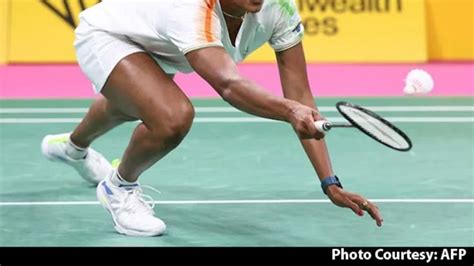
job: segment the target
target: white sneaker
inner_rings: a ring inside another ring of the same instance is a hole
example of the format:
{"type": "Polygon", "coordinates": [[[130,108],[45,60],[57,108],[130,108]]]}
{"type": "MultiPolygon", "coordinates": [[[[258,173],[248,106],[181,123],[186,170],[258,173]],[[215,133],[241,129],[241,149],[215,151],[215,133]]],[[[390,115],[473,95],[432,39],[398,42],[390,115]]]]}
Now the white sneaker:
{"type": "MultiPolygon", "coordinates": [[[[153,210],[154,204],[153,200],[148,204],[144,199],[145,197],[151,199],[151,197],[142,194],[142,190],[139,185],[132,187],[118,187],[113,185],[110,181],[109,176],[105,180],[101,181],[97,187],[97,197],[104,208],[109,211],[112,216],[116,231],[124,235],[139,236],[155,236],[163,234],[166,229],[165,223],[160,219],[154,216],[154,212],[153,210]]],[[[115,174],[113,170],[111,174],[115,174]]]]}
{"type": "Polygon", "coordinates": [[[112,165],[99,153],[90,147],[88,150],[87,156],[83,159],[76,160],[69,157],[66,153],[66,146],[70,136],[69,132],[64,134],[52,135],[48,135],[43,138],[41,146],[41,149],[44,156],[53,161],[63,162],[71,166],[86,180],[94,184],[98,184],[102,180],[112,171],[112,165]]]}

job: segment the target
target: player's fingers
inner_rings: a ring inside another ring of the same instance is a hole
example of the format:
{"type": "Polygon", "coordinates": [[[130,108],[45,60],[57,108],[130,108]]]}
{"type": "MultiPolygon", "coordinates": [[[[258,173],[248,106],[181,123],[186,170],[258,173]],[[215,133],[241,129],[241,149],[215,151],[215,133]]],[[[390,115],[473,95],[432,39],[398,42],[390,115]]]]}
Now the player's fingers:
{"type": "Polygon", "coordinates": [[[326,119],[322,116],[320,114],[318,111],[313,109],[312,112],[314,122],[315,121],[321,120],[325,120],[326,119]]]}
{"type": "MultiPolygon", "coordinates": [[[[319,140],[324,138],[325,136],[325,132],[322,132],[317,129],[316,128],[316,133],[312,136],[316,139],[319,140]]],[[[314,128],[314,123],[313,126],[314,128]]]]}
{"type": "Polygon", "coordinates": [[[345,204],[344,205],[349,208],[353,210],[354,213],[360,216],[363,216],[363,210],[355,203],[347,197],[346,197],[344,201],[345,204]]]}
{"type": "Polygon", "coordinates": [[[318,112],[314,110],[312,110],[312,114],[313,118],[309,121],[307,122],[309,123],[308,125],[311,129],[312,136],[316,139],[319,140],[324,138],[325,136],[325,132],[322,132],[315,128],[314,123],[316,121],[323,120],[325,119],[321,116],[320,116],[318,112]]]}
{"type": "Polygon", "coordinates": [[[356,204],[361,208],[362,208],[364,202],[368,201],[363,197],[357,194],[353,193],[347,192],[348,197],[356,204]]]}
{"type": "Polygon", "coordinates": [[[383,220],[383,219],[379,211],[377,206],[371,203],[369,203],[369,205],[366,210],[375,221],[378,226],[382,226],[383,220]]]}
{"type": "Polygon", "coordinates": [[[320,132],[318,131],[314,136],[314,137],[316,140],[320,140],[324,138],[325,136],[326,135],[322,132],[320,132]]]}
{"type": "Polygon", "coordinates": [[[305,118],[299,122],[299,124],[296,129],[298,135],[300,139],[310,139],[314,138],[315,135],[317,130],[312,122],[310,122],[311,118],[305,118]]]}
{"type": "Polygon", "coordinates": [[[371,203],[368,200],[361,196],[357,194],[353,193],[348,193],[350,200],[355,204],[363,211],[368,211],[371,203]]]}
{"type": "Polygon", "coordinates": [[[353,202],[362,210],[367,211],[371,217],[375,220],[377,225],[381,226],[383,222],[383,218],[382,218],[378,208],[377,206],[358,194],[352,193],[348,193],[349,196],[352,201],[353,202]]]}
{"type": "Polygon", "coordinates": [[[308,134],[312,136],[316,135],[318,131],[314,125],[314,121],[313,118],[308,116],[309,117],[306,117],[304,121],[305,125],[305,127],[307,130],[308,134]]]}
{"type": "Polygon", "coordinates": [[[382,225],[383,220],[381,216],[377,206],[374,204],[363,198],[359,196],[360,197],[356,200],[359,201],[362,199],[362,202],[358,204],[362,210],[363,210],[369,213],[370,216],[375,220],[377,225],[380,226],[382,225]]]}
{"type": "Polygon", "coordinates": [[[313,138],[314,135],[309,132],[311,131],[307,128],[306,123],[301,123],[295,130],[297,134],[300,139],[309,139],[313,138]]]}

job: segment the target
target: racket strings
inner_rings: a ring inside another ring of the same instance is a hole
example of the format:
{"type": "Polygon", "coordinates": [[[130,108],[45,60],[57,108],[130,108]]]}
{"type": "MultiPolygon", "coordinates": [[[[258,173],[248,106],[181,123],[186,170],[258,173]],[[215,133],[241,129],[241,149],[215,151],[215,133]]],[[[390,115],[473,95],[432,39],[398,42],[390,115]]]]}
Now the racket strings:
{"type": "Polygon", "coordinates": [[[353,107],[349,106],[343,106],[339,106],[340,110],[346,117],[349,120],[367,134],[373,138],[391,147],[401,150],[409,149],[411,146],[411,144],[396,128],[389,126],[387,122],[377,116],[377,115],[368,113],[368,111],[363,111],[353,107]]]}
{"type": "MultiPolygon", "coordinates": [[[[372,122],[371,119],[367,119],[366,120],[367,116],[363,116],[357,112],[354,112],[354,115],[358,116],[363,121],[367,123],[376,129],[377,129],[377,131],[385,137],[396,143],[398,146],[398,147],[402,148],[403,146],[403,144],[401,143],[392,136],[386,132],[379,126],[375,123],[372,122]]],[[[373,131],[368,131],[374,135],[374,137],[379,137],[375,134],[373,134],[373,131]]],[[[360,123],[360,120],[354,120],[357,122],[362,125],[362,123],[360,123]]],[[[383,125],[380,121],[376,120],[378,123],[383,125]]]]}

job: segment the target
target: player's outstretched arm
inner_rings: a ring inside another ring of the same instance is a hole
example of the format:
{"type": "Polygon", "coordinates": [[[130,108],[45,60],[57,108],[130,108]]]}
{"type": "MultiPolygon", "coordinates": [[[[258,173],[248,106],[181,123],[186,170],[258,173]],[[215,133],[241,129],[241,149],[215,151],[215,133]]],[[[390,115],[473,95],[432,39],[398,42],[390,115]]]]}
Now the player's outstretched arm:
{"type": "Polygon", "coordinates": [[[318,112],[313,108],[301,104],[295,101],[276,96],[266,91],[253,82],[241,76],[235,64],[225,50],[221,47],[207,47],[190,52],[186,54],[187,59],[195,71],[211,85],[221,96],[225,100],[238,109],[257,116],[284,121],[291,123],[298,136],[303,139],[308,138],[320,138],[324,136],[315,129],[314,124],[318,117],[318,112]]]}
{"type": "MultiPolygon", "coordinates": [[[[311,108],[317,109],[310,88],[307,75],[306,63],[302,44],[301,43],[291,48],[277,53],[277,59],[284,96],[289,99],[299,102],[311,108]]],[[[359,195],[345,191],[341,188],[335,185],[330,185],[324,190],[332,202],[337,206],[349,208],[359,216],[363,216],[363,210],[367,211],[376,222],[378,226],[382,225],[382,219],[377,206],[367,200],[359,195]]],[[[308,139],[302,139],[301,141],[305,151],[309,158],[321,181],[330,176],[334,176],[327,147],[324,140],[308,139]]]]}

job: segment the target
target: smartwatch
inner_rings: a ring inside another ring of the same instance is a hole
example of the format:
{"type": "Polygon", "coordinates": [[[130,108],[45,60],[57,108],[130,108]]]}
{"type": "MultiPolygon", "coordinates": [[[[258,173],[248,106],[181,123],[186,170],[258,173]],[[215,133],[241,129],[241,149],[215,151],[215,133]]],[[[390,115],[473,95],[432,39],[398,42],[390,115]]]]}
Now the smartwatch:
{"type": "Polygon", "coordinates": [[[327,187],[333,185],[335,185],[341,188],[343,188],[341,183],[336,175],[332,176],[331,176],[324,178],[321,182],[321,186],[324,193],[327,194],[326,191],[327,187]]]}

